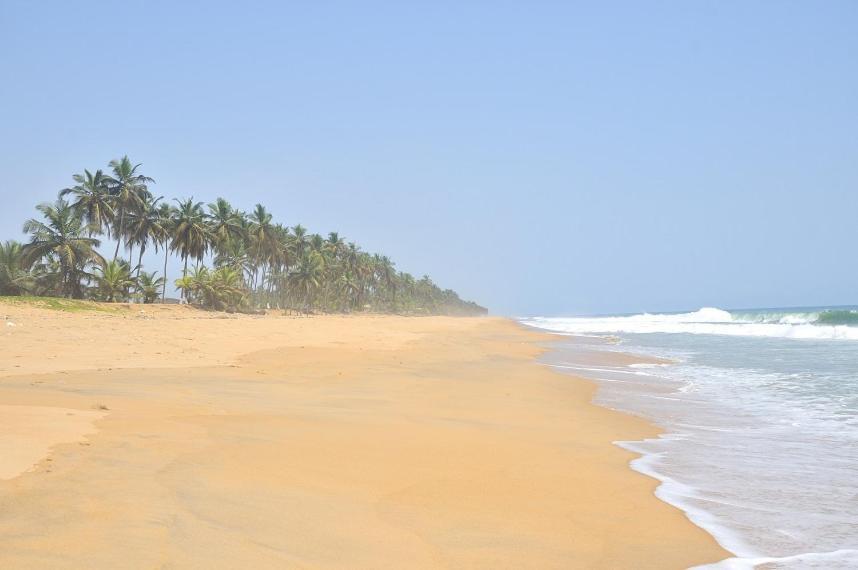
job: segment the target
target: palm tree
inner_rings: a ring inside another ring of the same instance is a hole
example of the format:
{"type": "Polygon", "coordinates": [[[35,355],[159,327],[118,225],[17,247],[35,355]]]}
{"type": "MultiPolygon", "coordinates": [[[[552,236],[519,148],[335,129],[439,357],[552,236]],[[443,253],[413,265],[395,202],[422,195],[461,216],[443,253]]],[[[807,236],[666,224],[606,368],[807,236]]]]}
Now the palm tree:
{"type": "Polygon", "coordinates": [[[293,238],[295,254],[298,258],[302,258],[306,249],[309,245],[307,235],[307,230],[299,224],[293,227],[293,238]]]}
{"type": "Polygon", "coordinates": [[[194,202],[192,197],[185,200],[177,200],[178,205],[175,212],[171,250],[178,251],[184,263],[183,277],[187,277],[187,266],[189,257],[201,262],[209,247],[211,238],[202,208],[202,202],[194,202]]]}
{"type": "Polygon", "coordinates": [[[109,164],[113,173],[113,177],[106,177],[106,182],[113,200],[113,208],[115,216],[119,219],[113,228],[114,237],[117,241],[113,260],[117,259],[121,240],[126,240],[126,218],[128,213],[142,206],[149,196],[148,185],[155,182],[152,178],[140,174],[136,171],[142,164],[133,164],[126,154],[120,159],[113,159],[109,164]]]}
{"type": "Polygon", "coordinates": [[[425,275],[416,283],[415,288],[417,292],[421,306],[426,312],[433,313],[437,310],[437,302],[435,294],[438,290],[437,286],[433,283],[431,279],[428,275],[425,275]]]}
{"type": "Polygon", "coordinates": [[[151,304],[159,297],[159,291],[162,287],[165,280],[163,277],[155,277],[158,272],[141,272],[136,280],[136,288],[144,304],[151,304]]]}
{"type": "Polygon", "coordinates": [[[350,310],[358,307],[360,287],[358,281],[352,273],[344,273],[339,278],[337,284],[341,297],[342,295],[343,306],[348,308],[350,310]]]}
{"type": "Polygon", "coordinates": [[[49,258],[58,263],[60,275],[60,288],[63,295],[78,298],[82,297],[80,278],[89,276],[86,270],[91,264],[104,262],[102,256],[94,249],[100,245],[99,239],[90,237],[90,228],[84,224],[82,219],[64,199],[60,198],[53,203],[43,203],[37,206],[37,210],[44,216],[45,222],[30,218],[24,225],[23,232],[31,234],[31,241],[22,248],[22,264],[32,264],[44,258],[49,258]]]}
{"type": "Polygon", "coordinates": [[[108,179],[101,170],[97,170],[94,175],[89,170],[84,170],[84,174],[76,174],[72,176],[77,185],[60,191],[59,196],[63,197],[71,193],[75,198],[71,205],[89,226],[91,232],[95,234],[101,234],[109,230],[114,218],[113,200],[108,187],[108,179]]]}
{"type": "Polygon", "coordinates": [[[214,263],[215,267],[228,267],[239,271],[241,275],[251,275],[253,270],[253,265],[244,242],[240,240],[230,240],[227,244],[220,248],[214,259],[214,263]]]}
{"type": "Polygon", "coordinates": [[[330,232],[325,242],[324,249],[336,258],[344,254],[346,247],[345,241],[339,236],[338,232],[330,232]]]}
{"type": "Polygon", "coordinates": [[[117,260],[115,261],[105,261],[98,267],[94,276],[99,292],[104,300],[108,302],[114,302],[118,300],[126,300],[130,289],[135,286],[135,282],[131,275],[130,264],[124,260],[117,260]]]}
{"type": "Polygon", "coordinates": [[[153,198],[148,195],[137,208],[127,213],[126,226],[128,244],[138,244],[139,248],[138,262],[135,269],[138,277],[142,267],[142,259],[150,238],[154,239],[156,250],[159,246],[159,240],[162,236],[161,219],[157,205],[164,197],[153,198]]]}
{"type": "Polygon", "coordinates": [[[196,270],[192,268],[192,274],[187,274],[180,278],[174,281],[174,285],[180,292],[181,297],[190,303],[192,300],[192,294],[195,286],[196,280],[193,274],[196,270]]]}
{"type": "Polygon", "coordinates": [[[303,304],[305,309],[309,310],[312,296],[319,287],[324,267],[324,260],[319,252],[312,251],[300,259],[295,272],[291,276],[291,280],[299,292],[303,293],[303,304]]]}
{"type": "Polygon", "coordinates": [[[272,221],[272,216],[262,204],[257,204],[249,217],[249,223],[248,234],[251,239],[251,254],[255,263],[262,271],[261,279],[256,285],[261,288],[265,280],[265,267],[269,265],[279,246],[278,236],[272,221]]]}
{"type": "Polygon", "coordinates": [[[209,228],[215,248],[219,250],[227,247],[233,242],[243,240],[244,236],[244,230],[242,222],[241,214],[232,207],[227,200],[219,197],[214,203],[208,204],[209,213],[205,216],[209,224],[209,228]]]}
{"type": "Polygon", "coordinates": [[[161,203],[157,210],[157,219],[153,224],[151,228],[151,234],[156,246],[156,252],[159,247],[163,247],[164,253],[163,281],[162,286],[162,304],[166,299],[167,267],[169,254],[170,250],[169,245],[172,238],[175,226],[175,210],[169,204],[161,203]]]}
{"type": "Polygon", "coordinates": [[[188,283],[181,283],[192,291],[195,298],[205,307],[220,310],[225,309],[231,311],[237,310],[246,298],[241,273],[233,268],[223,267],[210,271],[204,267],[192,273],[187,279],[188,283]]]}
{"type": "Polygon", "coordinates": [[[244,304],[246,298],[246,294],[242,277],[241,272],[233,268],[224,267],[216,270],[212,273],[211,285],[214,290],[214,300],[212,307],[216,309],[225,309],[228,311],[234,311],[244,304]]]}
{"type": "Polygon", "coordinates": [[[274,254],[272,257],[272,262],[283,267],[287,268],[293,264],[297,258],[294,249],[294,238],[290,233],[288,227],[277,223],[274,227],[275,240],[274,238],[275,245],[273,246],[274,254]]]}
{"type": "Polygon", "coordinates": [[[62,296],[64,293],[62,287],[63,284],[60,264],[56,258],[51,257],[47,257],[42,260],[32,265],[30,273],[32,276],[32,292],[37,295],[44,296],[62,296]]]}
{"type": "Polygon", "coordinates": [[[417,281],[410,274],[397,271],[393,262],[386,256],[366,253],[353,243],[346,244],[337,232],[330,232],[325,239],[319,234],[311,234],[299,224],[289,227],[275,222],[265,207],[257,203],[250,216],[232,207],[226,199],[219,198],[205,207],[192,199],[176,200],[176,207],[161,202],[162,198],[154,198],[148,188],[155,181],[139,172],[140,166],[126,156],[110,162],[110,176],[100,170],[73,175],[75,186],[62,190],[56,202],[37,206],[45,219],[26,221],[24,231],[30,234],[30,242],[25,245],[9,242],[0,245],[0,294],[20,294],[24,292],[81,297],[93,279],[98,285],[89,292],[111,300],[128,298],[132,289],[146,303],[157,300],[159,286],[162,302],[166,299],[167,270],[170,253],[179,253],[183,262],[182,278],[175,281],[184,298],[210,308],[233,310],[252,301],[257,306],[297,307],[302,302],[305,309],[350,311],[365,308],[383,311],[404,311],[437,314],[482,314],[487,311],[475,303],[462,300],[453,290],[439,288],[427,276],[417,281]],[[156,252],[164,250],[163,277],[143,271],[142,261],[151,239],[156,252]],[[104,233],[117,241],[112,263],[105,262],[95,249],[101,243],[93,236],[104,233]],[[215,269],[208,269],[201,263],[211,251],[215,269]],[[129,262],[118,260],[119,249],[124,246],[129,252],[129,262]],[[129,266],[139,245],[136,269],[129,266]],[[187,270],[189,258],[197,262],[191,273],[187,270]],[[89,271],[100,265],[94,275],[89,271]]]}
{"type": "Polygon", "coordinates": [[[396,302],[396,272],[394,268],[394,265],[387,256],[375,256],[376,266],[376,273],[378,277],[384,285],[385,289],[392,293],[391,303],[391,308],[395,308],[396,302]]]}
{"type": "Polygon", "coordinates": [[[19,242],[10,240],[0,244],[0,295],[20,295],[35,289],[35,277],[29,272],[30,266],[23,263],[23,245],[19,242]]]}
{"type": "Polygon", "coordinates": [[[416,282],[414,278],[410,273],[405,272],[403,273],[399,273],[397,280],[402,286],[407,296],[406,302],[410,305],[414,304],[416,289],[416,282]]]}

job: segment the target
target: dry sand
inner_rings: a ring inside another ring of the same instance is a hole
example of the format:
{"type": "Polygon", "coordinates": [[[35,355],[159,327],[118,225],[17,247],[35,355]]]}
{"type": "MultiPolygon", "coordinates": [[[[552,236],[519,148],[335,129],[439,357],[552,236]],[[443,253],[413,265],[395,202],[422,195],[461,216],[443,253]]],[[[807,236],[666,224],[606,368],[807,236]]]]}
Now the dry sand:
{"type": "Polygon", "coordinates": [[[60,312],[0,301],[7,323],[0,338],[0,568],[28,569],[443,568],[682,568],[728,557],[710,536],[652,494],[657,482],[628,469],[631,455],[610,442],[655,435],[656,431],[644,421],[593,406],[593,384],[555,373],[533,361],[545,337],[502,319],[372,317],[224,317],[183,307],[116,308],[108,312],[60,312]]]}

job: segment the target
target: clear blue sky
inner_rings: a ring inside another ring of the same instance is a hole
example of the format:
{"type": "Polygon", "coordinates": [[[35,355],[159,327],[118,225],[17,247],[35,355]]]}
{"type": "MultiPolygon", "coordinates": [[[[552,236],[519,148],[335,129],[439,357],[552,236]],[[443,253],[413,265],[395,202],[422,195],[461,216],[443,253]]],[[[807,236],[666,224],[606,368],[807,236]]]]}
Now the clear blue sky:
{"type": "Polygon", "coordinates": [[[245,209],[261,201],[286,225],[302,224],[321,233],[336,229],[368,250],[388,253],[404,271],[423,273],[502,314],[561,314],[697,308],[858,303],[858,1],[499,2],[37,2],[0,0],[0,238],[22,238],[19,227],[37,202],[50,199],[84,168],[96,169],[126,152],[157,180],[156,194],[211,200],[221,194],[245,209]]]}

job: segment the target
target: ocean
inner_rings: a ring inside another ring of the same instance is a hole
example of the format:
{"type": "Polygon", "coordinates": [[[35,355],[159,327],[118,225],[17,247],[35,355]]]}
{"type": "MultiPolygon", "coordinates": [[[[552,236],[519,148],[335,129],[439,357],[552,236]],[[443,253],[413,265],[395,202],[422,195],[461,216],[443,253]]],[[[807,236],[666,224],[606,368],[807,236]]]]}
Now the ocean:
{"type": "Polygon", "coordinates": [[[662,481],[656,495],[685,511],[691,520],[708,531],[737,557],[707,568],[823,569],[858,568],[858,307],[817,307],[794,309],[727,310],[708,308],[686,313],[564,318],[525,318],[522,323],[559,334],[556,349],[544,357],[547,365],[600,382],[596,403],[645,417],[665,430],[658,439],[617,443],[642,455],[631,466],[662,481]],[[595,349],[632,353],[671,361],[623,366],[595,366],[585,357],[595,349]]]}

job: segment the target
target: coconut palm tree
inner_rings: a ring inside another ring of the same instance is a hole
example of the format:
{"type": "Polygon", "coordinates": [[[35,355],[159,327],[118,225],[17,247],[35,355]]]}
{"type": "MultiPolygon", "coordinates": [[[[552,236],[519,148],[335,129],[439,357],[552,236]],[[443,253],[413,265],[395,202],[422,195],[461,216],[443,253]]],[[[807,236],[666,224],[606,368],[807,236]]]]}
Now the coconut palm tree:
{"type": "Polygon", "coordinates": [[[273,246],[272,263],[278,266],[282,269],[287,270],[297,259],[294,248],[294,238],[290,233],[288,227],[281,224],[274,224],[275,242],[273,246]]]}
{"type": "Polygon", "coordinates": [[[338,278],[337,286],[342,299],[343,306],[348,308],[350,310],[358,307],[360,286],[358,281],[352,273],[344,273],[338,278]]]}
{"type": "Polygon", "coordinates": [[[120,159],[114,159],[108,164],[114,174],[105,178],[112,198],[114,214],[116,220],[113,227],[114,238],[117,242],[113,260],[117,259],[120,245],[122,241],[127,239],[126,226],[126,220],[128,213],[141,207],[150,196],[148,185],[154,183],[153,179],[139,173],[138,169],[142,164],[133,164],[126,154],[120,159]]]}
{"type": "Polygon", "coordinates": [[[0,244],[0,295],[20,295],[34,290],[36,285],[35,278],[30,272],[30,266],[24,264],[23,245],[16,241],[10,240],[0,244]]]}
{"type": "Polygon", "coordinates": [[[131,271],[129,263],[124,260],[118,260],[114,261],[105,261],[99,266],[93,276],[96,283],[99,294],[106,302],[124,301],[128,299],[130,289],[135,286],[135,282],[131,275],[131,271]]]}
{"type": "Polygon", "coordinates": [[[81,216],[64,199],[60,198],[53,203],[43,203],[37,206],[37,210],[43,215],[45,221],[30,219],[25,222],[23,231],[31,236],[31,241],[22,248],[22,264],[33,264],[45,258],[49,258],[57,262],[60,275],[60,288],[63,295],[78,298],[82,297],[81,278],[90,276],[86,271],[90,266],[103,262],[101,255],[94,249],[100,245],[99,240],[90,236],[90,227],[84,224],[81,216]]]}
{"type": "Polygon", "coordinates": [[[137,291],[144,304],[150,304],[155,302],[159,295],[159,291],[162,287],[165,280],[163,277],[155,277],[158,272],[141,272],[137,277],[135,285],[137,291]]]}
{"type": "Polygon", "coordinates": [[[77,185],[60,191],[59,196],[64,197],[71,194],[74,198],[71,204],[77,213],[82,216],[93,234],[101,234],[109,230],[114,218],[113,200],[108,185],[108,179],[100,169],[93,174],[89,170],[84,170],[84,174],[74,174],[73,178],[77,185]]]}
{"type": "Polygon", "coordinates": [[[246,296],[241,273],[237,270],[227,267],[222,267],[213,271],[203,268],[193,273],[190,277],[189,287],[193,292],[194,296],[204,307],[213,309],[234,311],[242,304],[246,296]]]}
{"type": "Polygon", "coordinates": [[[189,303],[193,301],[192,296],[196,281],[196,280],[193,274],[197,269],[192,268],[191,274],[187,274],[180,278],[175,280],[174,283],[175,288],[179,290],[181,297],[189,303]]]}
{"type": "Polygon", "coordinates": [[[81,297],[93,279],[97,285],[88,292],[111,300],[128,298],[132,289],[146,302],[155,302],[159,286],[162,300],[166,298],[167,270],[170,253],[179,253],[183,262],[182,278],[175,282],[184,298],[210,308],[234,310],[252,300],[256,306],[283,306],[346,311],[365,308],[384,311],[417,311],[422,313],[481,314],[486,309],[460,299],[454,291],[440,289],[427,276],[417,281],[409,274],[397,271],[393,262],[385,255],[365,253],[354,243],[346,244],[336,231],[323,236],[309,233],[300,223],[290,228],[275,222],[265,207],[258,203],[248,216],[220,197],[205,208],[191,198],[176,201],[176,208],[153,197],[148,187],[155,181],[139,172],[140,166],[126,156],[110,162],[110,176],[100,170],[74,175],[75,186],[62,190],[56,202],[38,206],[45,220],[30,219],[24,227],[31,240],[25,245],[8,242],[0,245],[0,294],[28,292],[81,297]],[[142,261],[151,241],[156,251],[164,250],[163,277],[143,271],[142,261]],[[95,250],[100,241],[93,236],[104,233],[117,241],[112,262],[108,264],[95,250]],[[201,264],[210,251],[215,257],[212,271],[201,264]],[[129,252],[129,262],[120,261],[118,255],[122,246],[129,252]],[[136,269],[129,267],[138,246],[136,269]],[[196,265],[189,274],[188,259],[196,259],[196,265]]]}
{"type": "Polygon", "coordinates": [[[420,300],[421,307],[431,314],[437,310],[437,303],[436,294],[439,290],[428,275],[424,275],[415,285],[415,289],[420,300]]]}
{"type": "Polygon", "coordinates": [[[187,277],[188,259],[193,258],[201,262],[209,248],[211,241],[211,237],[202,208],[202,202],[194,202],[192,197],[185,200],[177,200],[178,205],[174,214],[171,251],[178,251],[183,261],[183,277],[187,277]]]}
{"type": "Polygon", "coordinates": [[[241,214],[232,207],[226,199],[218,197],[215,202],[208,204],[208,212],[206,216],[214,247],[218,251],[229,246],[232,242],[244,240],[244,229],[241,214]]]}
{"type": "Polygon", "coordinates": [[[148,195],[138,207],[128,212],[126,220],[127,241],[131,244],[137,244],[139,248],[138,262],[135,268],[138,277],[142,267],[142,259],[150,239],[154,240],[156,251],[159,247],[162,230],[160,226],[161,218],[158,208],[158,203],[164,197],[153,198],[148,195]]]}
{"type": "Polygon", "coordinates": [[[157,210],[157,218],[151,228],[151,235],[156,245],[156,252],[159,247],[163,247],[164,255],[164,262],[162,284],[162,304],[166,299],[167,267],[170,250],[169,245],[174,235],[175,223],[175,209],[165,203],[161,203],[157,210]]]}
{"type": "Polygon", "coordinates": [[[265,281],[265,272],[279,248],[278,236],[272,220],[272,216],[262,204],[256,204],[255,208],[248,216],[249,221],[248,234],[250,238],[251,247],[250,252],[255,264],[261,272],[261,277],[254,285],[261,289],[265,281]]]}
{"type": "Polygon", "coordinates": [[[32,289],[28,291],[40,296],[61,296],[65,294],[62,288],[62,273],[60,265],[56,258],[47,257],[42,260],[33,264],[29,274],[32,276],[32,289]]]}
{"type": "Polygon", "coordinates": [[[247,296],[241,272],[235,268],[223,267],[214,271],[212,277],[212,283],[215,291],[216,299],[214,306],[217,309],[224,309],[228,311],[234,311],[238,309],[245,303],[247,296]]]}
{"type": "Polygon", "coordinates": [[[311,250],[317,252],[322,252],[324,248],[325,242],[324,238],[319,234],[311,234],[309,241],[309,245],[311,250]]]}
{"type": "Polygon", "coordinates": [[[243,240],[231,240],[219,249],[214,259],[214,264],[216,268],[224,267],[228,267],[239,271],[241,275],[246,275],[249,277],[253,271],[253,264],[243,240]]]}
{"type": "Polygon", "coordinates": [[[320,285],[324,268],[324,261],[322,257],[318,252],[310,251],[299,260],[296,270],[290,277],[296,291],[301,293],[303,297],[303,306],[305,310],[309,310],[311,306],[312,298],[320,285]]]}
{"type": "Polygon", "coordinates": [[[408,308],[413,307],[415,299],[416,287],[416,282],[413,276],[409,273],[405,272],[400,272],[396,280],[401,286],[406,298],[403,303],[408,308]]]}
{"type": "Polygon", "coordinates": [[[396,273],[393,262],[386,256],[375,256],[376,269],[375,267],[376,274],[385,289],[391,294],[390,303],[390,308],[395,308],[397,287],[396,284],[396,273]]]}
{"type": "Polygon", "coordinates": [[[304,227],[299,224],[293,227],[293,232],[294,252],[298,259],[302,258],[306,250],[309,246],[307,231],[304,227]]]}

